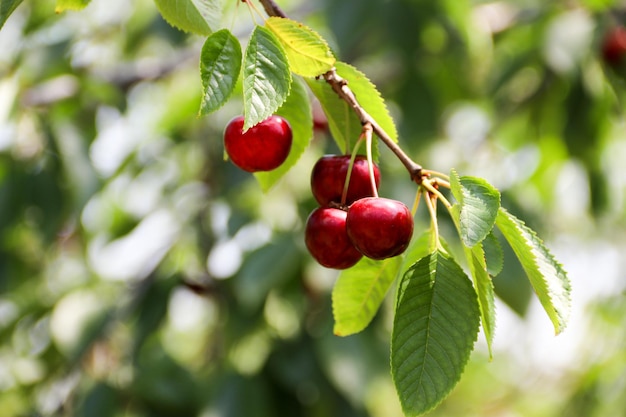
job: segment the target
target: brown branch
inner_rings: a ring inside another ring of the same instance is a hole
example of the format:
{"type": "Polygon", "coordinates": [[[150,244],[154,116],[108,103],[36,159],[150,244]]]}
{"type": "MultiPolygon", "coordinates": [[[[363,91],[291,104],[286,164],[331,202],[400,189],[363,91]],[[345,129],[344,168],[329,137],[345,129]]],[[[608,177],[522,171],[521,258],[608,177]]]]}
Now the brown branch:
{"type": "MultiPolygon", "coordinates": [[[[362,125],[370,124],[374,132],[387,147],[394,153],[409,172],[412,180],[420,185],[423,177],[422,167],[410,158],[400,147],[380,126],[373,117],[368,114],[359,103],[351,89],[350,89],[346,80],[339,76],[334,68],[322,75],[324,79],[338,95],[342,99],[354,110],[362,125]]],[[[273,0],[259,0],[268,15],[271,16],[286,17],[286,15],[273,0]]]]}

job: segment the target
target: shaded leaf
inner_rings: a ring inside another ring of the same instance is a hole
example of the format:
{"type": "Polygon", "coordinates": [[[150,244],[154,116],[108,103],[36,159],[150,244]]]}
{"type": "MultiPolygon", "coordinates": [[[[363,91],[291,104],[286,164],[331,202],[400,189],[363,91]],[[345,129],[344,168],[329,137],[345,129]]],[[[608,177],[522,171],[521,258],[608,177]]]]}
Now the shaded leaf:
{"type": "Polygon", "coordinates": [[[553,324],[557,335],[565,328],[570,315],[571,303],[571,289],[569,280],[566,273],[534,231],[528,227],[520,220],[501,207],[497,217],[496,224],[515,253],[531,283],[543,307],[553,324]]]}
{"type": "Polygon", "coordinates": [[[462,270],[451,258],[440,252],[435,252],[419,260],[403,277],[399,289],[391,343],[391,358],[392,376],[404,411],[407,416],[416,416],[424,413],[436,406],[449,393],[459,380],[473,347],[479,327],[479,309],[474,289],[462,270]]]}
{"type": "Polygon", "coordinates": [[[2,0],[0,3],[0,30],[4,25],[4,24],[9,17],[13,12],[22,2],[22,0],[2,0]]]}
{"type": "Polygon", "coordinates": [[[364,257],[355,266],[341,272],[332,291],[333,313],[335,321],[334,334],[341,336],[347,336],[361,331],[369,324],[375,315],[387,292],[394,280],[402,259],[398,257],[389,258],[382,261],[377,261],[364,257]]]}
{"type": "Polygon", "coordinates": [[[200,35],[208,35],[219,26],[222,13],[222,6],[223,0],[155,0],[156,5],[164,19],[171,25],[183,31],[194,33],[200,35]]]}
{"type": "Polygon", "coordinates": [[[482,244],[477,244],[470,248],[464,248],[469,267],[474,284],[474,287],[477,294],[479,304],[482,326],[490,355],[492,358],[492,346],[496,325],[495,298],[495,292],[492,280],[487,270],[485,255],[482,244]]]}
{"type": "Polygon", "coordinates": [[[275,113],[278,108],[283,104],[289,94],[292,79],[286,55],[282,47],[273,34],[266,28],[257,26],[254,30],[247,46],[244,59],[244,78],[243,82],[244,94],[244,130],[253,126],[275,113]]]}
{"type": "Polygon", "coordinates": [[[313,121],[309,97],[303,82],[298,78],[294,78],[290,93],[285,102],[275,113],[285,118],[289,122],[292,129],[293,140],[289,155],[285,161],[277,168],[271,171],[265,172],[256,172],[255,176],[264,191],[267,191],[281,179],[297,162],[308,146],[313,136],[313,121]]]}
{"type": "Polygon", "coordinates": [[[461,239],[466,246],[471,247],[484,240],[492,229],[500,206],[500,193],[484,179],[466,176],[460,177],[453,169],[450,176],[450,182],[452,193],[460,206],[459,219],[459,224],[461,239]]]}
{"type": "Polygon", "coordinates": [[[289,19],[277,17],[271,17],[265,21],[265,26],[273,32],[284,48],[289,61],[291,71],[299,75],[307,77],[314,77],[322,74],[332,68],[335,62],[335,58],[326,42],[318,33],[298,22],[289,19]]]}
{"type": "Polygon", "coordinates": [[[210,35],[205,42],[202,49],[200,60],[200,71],[204,94],[201,105],[200,111],[200,115],[205,115],[218,109],[229,99],[235,88],[241,68],[242,52],[240,44],[237,38],[226,29],[222,29],[210,35]]]}
{"type": "Polygon", "coordinates": [[[497,276],[502,270],[504,265],[504,256],[503,252],[502,247],[498,239],[493,233],[492,230],[482,242],[483,250],[484,250],[488,273],[493,277],[497,276]]]}

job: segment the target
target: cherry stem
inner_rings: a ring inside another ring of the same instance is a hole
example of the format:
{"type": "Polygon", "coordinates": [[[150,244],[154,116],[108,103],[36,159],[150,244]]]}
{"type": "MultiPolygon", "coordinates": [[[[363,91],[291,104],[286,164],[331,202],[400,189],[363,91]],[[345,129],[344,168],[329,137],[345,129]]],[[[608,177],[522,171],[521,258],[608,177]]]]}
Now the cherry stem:
{"type": "Polygon", "coordinates": [[[430,250],[432,251],[440,247],[439,235],[439,231],[437,217],[437,210],[435,202],[433,200],[433,195],[428,192],[424,193],[425,200],[431,219],[431,226],[432,230],[430,246],[430,250]]]}
{"type": "Polygon", "coordinates": [[[445,197],[433,184],[433,180],[424,180],[421,185],[423,187],[427,190],[428,194],[430,194],[434,196],[440,200],[448,210],[451,210],[452,206],[452,205],[445,197]]]}
{"type": "Polygon", "coordinates": [[[342,193],[341,202],[341,206],[345,206],[347,198],[347,194],[354,164],[357,154],[358,149],[361,145],[363,138],[362,134],[357,141],[353,150],[352,151],[347,173],[342,193]]]}
{"type": "Polygon", "coordinates": [[[366,136],[365,137],[366,143],[366,150],[368,166],[369,177],[372,190],[372,194],[374,197],[378,197],[378,193],[375,180],[374,171],[374,167],[372,155],[372,124],[368,123],[363,126],[363,131],[362,135],[366,136]]]}
{"type": "Polygon", "coordinates": [[[413,218],[416,214],[419,207],[419,205],[423,191],[423,187],[418,187],[417,190],[411,211],[413,218]]]}

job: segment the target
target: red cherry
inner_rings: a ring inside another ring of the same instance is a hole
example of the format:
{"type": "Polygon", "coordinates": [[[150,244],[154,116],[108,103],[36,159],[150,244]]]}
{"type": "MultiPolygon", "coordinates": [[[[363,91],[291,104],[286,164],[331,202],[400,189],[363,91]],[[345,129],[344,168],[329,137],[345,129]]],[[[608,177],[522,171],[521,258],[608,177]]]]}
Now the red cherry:
{"type": "Polygon", "coordinates": [[[329,268],[340,269],[345,269],[354,265],[362,258],[362,254],[353,246],[348,237],[346,230],[346,219],[347,213],[341,209],[333,208],[316,208],[309,216],[306,223],[305,234],[305,242],[308,249],[312,256],[322,265],[329,268]]]}
{"type": "Polygon", "coordinates": [[[288,121],[278,115],[273,115],[254,126],[243,132],[244,116],[238,116],[232,119],[225,128],[224,135],[224,144],[226,152],[233,163],[240,168],[248,172],[267,171],[273,170],[282,164],[289,154],[292,142],[292,131],[288,121]]]}
{"type": "Polygon", "coordinates": [[[409,208],[401,202],[386,198],[368,197],[356,201],[349,207],[346,222],[347,233],[354,246],[364,255],[370,258],[380,260],[401,254],[408,247],[413,231],[413,219],[409,208]]]}
{"type": "MultiPolygon", "coordinates": [[[[326,155],[319,159],[313,168],[311,175],[311,187],[313,195],[317,201],[322,206],[326,206],[331,202],[340,203],[350,162],[350,155],[326,155]]],[[[348,205],[361,198],[366,197],[373,196],[371,183],[369,175],[368,164],[367,159],[362,156],[357,156],[354,163],[347,194],[346,203],[348,205]]],[[[380,172],[378,167],[375,163],[373,168],[376,187],[378,189],[380,182],[380,172]]]]}
{"type": "Polygon", "coordinates": [[[605,61],[610,65],[618,65],[626,54],[626,28],[622,27],[616,27],[609,30],[606,34],[602,44],[602,55],[605,61]]]}

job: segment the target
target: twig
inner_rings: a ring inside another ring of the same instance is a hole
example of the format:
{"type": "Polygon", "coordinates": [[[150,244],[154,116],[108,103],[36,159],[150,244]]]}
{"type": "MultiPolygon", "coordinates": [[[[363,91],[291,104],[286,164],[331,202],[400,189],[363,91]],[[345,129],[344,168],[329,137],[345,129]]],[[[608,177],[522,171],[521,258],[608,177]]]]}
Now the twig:
{"type": "MultiPolygon", "coordinates": [[[[398,145],[380,126],[373,117],[368,114],[359,103],[351,89],[347,86],[348,82],[338,75],[334,68],[323,74],[324,80],[328,83],[341,99],[345,101],[354,110],[362,125],[370,124],[374,132],[387,147],[394,153],[409,172],[412,181],[421,184],[423,177],[422,167],[408,156],[398,145]]],[[[259,0],[262,5],[269,16],[288,17],[280,8],[273,0],[259,0]]]]}

